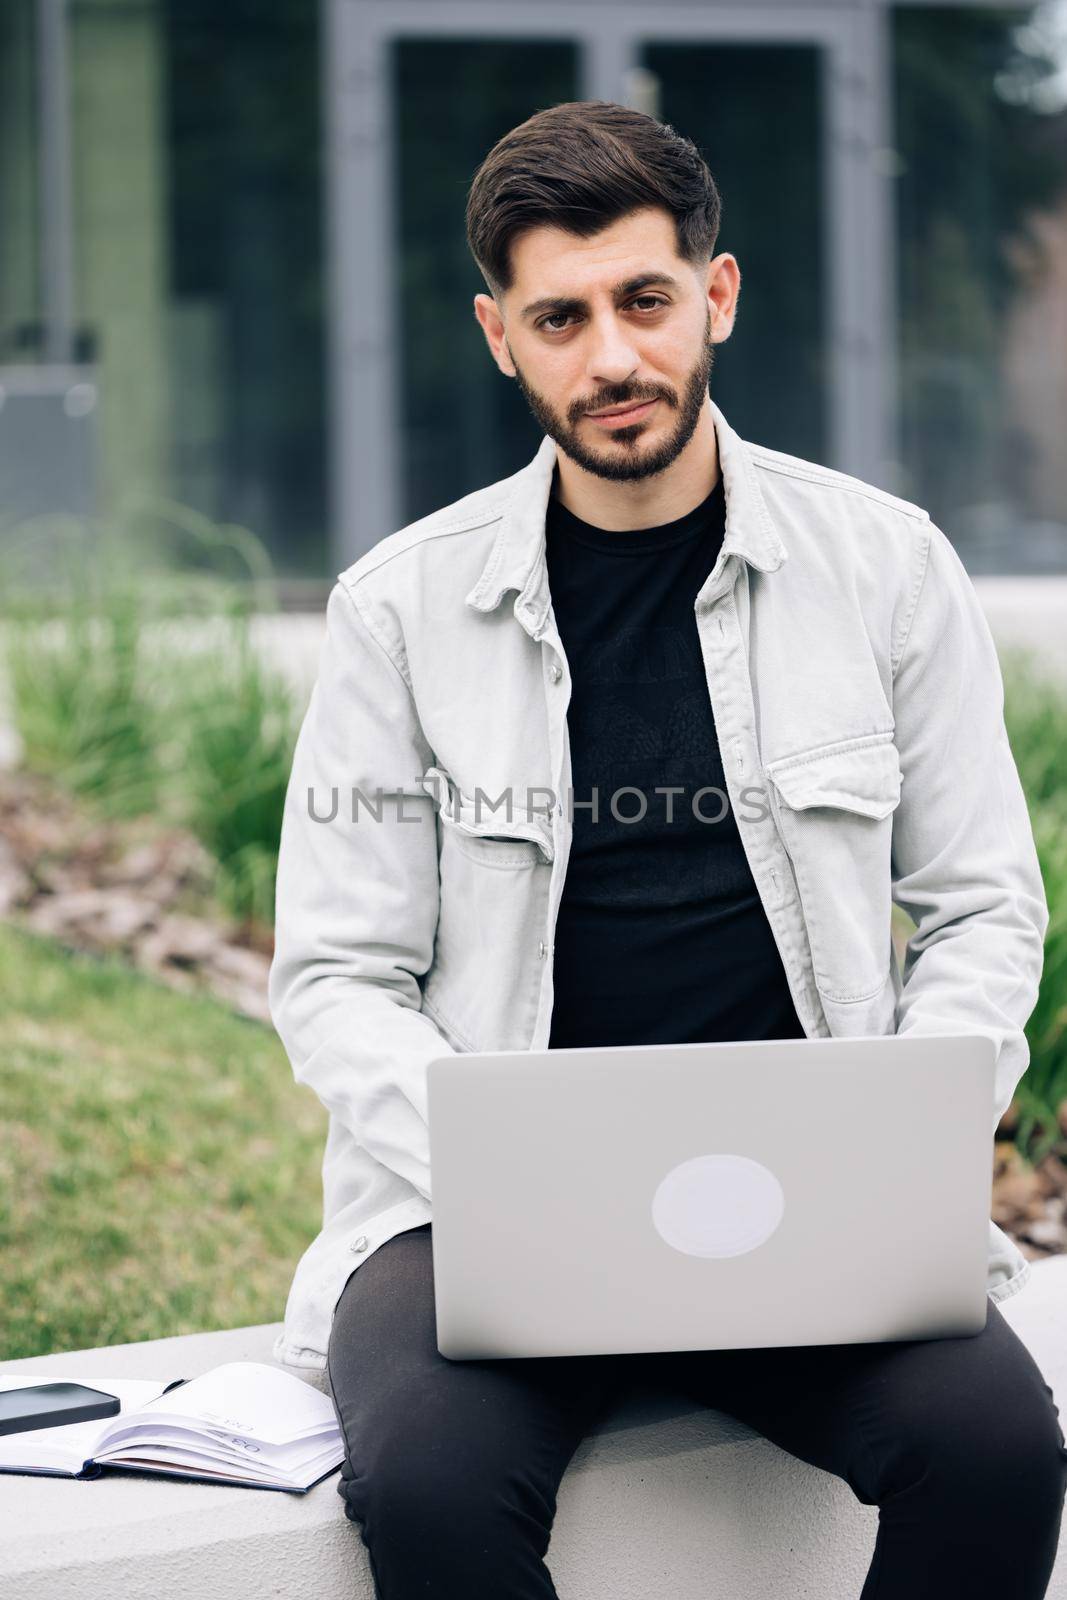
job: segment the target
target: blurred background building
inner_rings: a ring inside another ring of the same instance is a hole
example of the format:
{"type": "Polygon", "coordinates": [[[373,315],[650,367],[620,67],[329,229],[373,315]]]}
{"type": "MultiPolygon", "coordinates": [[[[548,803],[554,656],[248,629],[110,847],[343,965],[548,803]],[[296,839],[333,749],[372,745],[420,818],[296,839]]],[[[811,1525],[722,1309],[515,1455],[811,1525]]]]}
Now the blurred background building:
{"type": "Polygon", "coordinates": [[[855,473],[928,507],[975,574],[1063,574],[1067,569],[1067,4],[927,4],[925,0],[672,0],[654,7],[601,0],[19,0],[0,8],[0,528],[56,509],[113,516],[130,496],[165,498],[253,529],[288,578],[320,583],[396,527],[523,464],[540,437],[519,393],[492,365],[470,303],[484,286],[464,244],[464,202],[471,175],[496,138],[541,107],[574,97],[625,100],[669,121],[698,142],[724,194],[720,248],[736,254],[744,277],[738,326],[717,357],[713,391],[734,427],[754,440],[855,473]]]}

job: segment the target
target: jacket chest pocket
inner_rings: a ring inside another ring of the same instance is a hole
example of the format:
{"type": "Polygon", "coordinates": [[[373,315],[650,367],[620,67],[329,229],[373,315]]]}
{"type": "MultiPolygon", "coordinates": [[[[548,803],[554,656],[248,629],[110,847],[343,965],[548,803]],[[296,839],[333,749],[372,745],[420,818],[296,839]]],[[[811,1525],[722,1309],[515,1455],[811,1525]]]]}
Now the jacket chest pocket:
{"type": "Polygon", "coordinates": [[[822,996],[837,1003],[868,1000],[880,991],[889,976],[892,959],[892,816],[900,800],[901,776],[898,753],[891,731],[823,747],[765,765],[770,801],[785,849],[791,858],[811,947],[815,980],[822,996]]]}
{"type": "Polygon", "coordinates": [[[433,962],[424,982],[424,1005],[449,1026],[459,1043],[470,1048],[525,1048],[534,1026],[542,967],[535,957],[539,939],[543,936],[554,853],[554,839],[550,819],[513,801],[510,816],[477,805],[437,768],[429,769],[422,783],[438,800],[440,903],[433,962]]]}
{"type": "Polygon", "coordinates": [[[479,801],[464,794],[440,767],[430,767],[423,776],[422,786],[435,797],[442,826],[442,855],[445,847],[459,851],[478,864],[489,868],[505,869],[527,867],[554,860],[554,839],[550,820],[544,813],[529,809],[513,794],[510,807],[492,808],[486,800],[479,801]]]}
{"type": "Polygon", "coordinates": [[[448,852],[457,852],[484,869],[500,871],[532,868],[540,862],[552,860],[552,841],[550,835],[546,838],[538,825],[530,824],[528,832],[497,833],[495,823],[483,820],[481,827],[469,831],[442,813],[442,857],[448,852]]]}

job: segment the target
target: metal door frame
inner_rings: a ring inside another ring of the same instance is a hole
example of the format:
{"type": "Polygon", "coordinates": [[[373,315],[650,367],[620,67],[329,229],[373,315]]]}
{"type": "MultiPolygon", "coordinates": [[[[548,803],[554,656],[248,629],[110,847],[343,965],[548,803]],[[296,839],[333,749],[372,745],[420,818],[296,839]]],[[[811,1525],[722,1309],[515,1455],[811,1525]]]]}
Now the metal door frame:
{"type": "Polygon", "coordinates": [[[396,290],[393,119],[389,101],[388,48],[404,36],[550,39],[575,44],[579,54],[578,96],[634,103],[641,45],[652,42],[809,43],[822,49],[826,334],[829,357],[828,464],[892,489],[898,462],[895,292],[888,17],[881,0],[827,0],[811,5],[781,0],[674,0],[651,11],[628,0],[541,0],[535,8],[480,0],[324,0],[323,62],[327,157],[326,225],[327,229],[331,510],[334,558],[344,567],[400,526],[400,319],[396,290]]]}

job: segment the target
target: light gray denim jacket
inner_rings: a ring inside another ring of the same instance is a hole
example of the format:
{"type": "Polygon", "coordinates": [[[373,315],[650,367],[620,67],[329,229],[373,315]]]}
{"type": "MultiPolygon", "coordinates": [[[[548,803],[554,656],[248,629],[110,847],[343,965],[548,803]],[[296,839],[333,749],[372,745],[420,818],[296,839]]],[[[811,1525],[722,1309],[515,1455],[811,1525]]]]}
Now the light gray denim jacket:
{"type": "MultiPolygon", "coordinates": [[[[392,1235],[432,1219],[425,1067],[442,1053],[547,1048],[553,999],[552,946],[572,835],[572,783],[566,714],[572,682],[550,603],[543,530],[557,448],[549,436],[520,471],[386,537],[340,575],[329,596],[319,672],[296,746],[281,835],[270,1009],[298,1082],[310,1085],[330,1113],[323,1167],[324,1225],[297,1265],[274,1358],[322,1371],[334,1307],[350,1274],[392,1235]]],[[[1004,727],[1002,681],[995,646],[972,585],[950,541],[922,509],[845,474],[742,440],[712,401],[727,511],[724,544],[693,604],[731,806],[807,1037],[985,1032],[997,1046],[993,1132],[1029,1061],[1024,1027],[1037,999],[1048,910],[1025,800],[1004,727]],[[893,900],[917,923],[901,971],[890,938],[893,900]]],[[[999,1301],[1023,1288],[1031,1268],[1014,1243],[990,1221],[988,1295],[999,1301]]]]}

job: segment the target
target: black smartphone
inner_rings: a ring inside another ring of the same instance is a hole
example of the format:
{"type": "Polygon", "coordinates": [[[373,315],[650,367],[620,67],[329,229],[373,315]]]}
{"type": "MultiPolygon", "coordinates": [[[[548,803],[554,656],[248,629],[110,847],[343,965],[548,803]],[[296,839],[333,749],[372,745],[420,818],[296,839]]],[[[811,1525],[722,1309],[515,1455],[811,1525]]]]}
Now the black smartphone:
{"type": "Polygon", "coordinates": [[[58,1381],[13,1389],[0,1390],[0,1435],[45,1428],[103,1418],[119,1413],[122,1406],[118,1397],[74,1382],[58,1381]]]}

